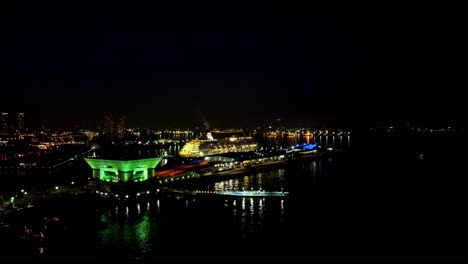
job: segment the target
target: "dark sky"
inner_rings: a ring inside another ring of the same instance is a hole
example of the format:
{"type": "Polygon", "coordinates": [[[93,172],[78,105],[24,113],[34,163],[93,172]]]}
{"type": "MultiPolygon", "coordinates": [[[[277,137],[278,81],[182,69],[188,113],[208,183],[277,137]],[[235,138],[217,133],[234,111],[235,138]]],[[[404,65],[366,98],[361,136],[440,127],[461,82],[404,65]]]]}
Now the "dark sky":
{"type": "Polygon", "coordinates": [[[184,127],[201,124],[205,117],[213,127],[231,127],[265,125],[280,117],[286,125],[313,126],[346,126],[384,121],[441,121],[458,122],[463,98],[459,93],[461,68],[455,65],[463,55],[458,50],[462,39],[461,16],[449,8],[394,1],[327,1],[302,4],[292,1],[107,1],[62,1],[46,4],[42,1],[12,1],[1,9],[0,112],[26,112],[26,125],[70,126],[74,124],[94,127],[106,112],[126,114],[129,126],[184,127]]]}

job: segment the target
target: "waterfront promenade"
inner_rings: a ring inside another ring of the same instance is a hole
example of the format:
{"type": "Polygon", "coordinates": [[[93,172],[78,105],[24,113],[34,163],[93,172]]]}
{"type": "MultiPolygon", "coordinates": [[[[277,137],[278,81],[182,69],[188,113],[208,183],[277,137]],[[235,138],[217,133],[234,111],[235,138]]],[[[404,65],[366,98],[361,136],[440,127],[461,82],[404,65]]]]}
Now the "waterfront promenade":
{"type": "MultiPolygon", "coordinates": [[[[258,172],[268,170],[284,167],[294,162],[300,162],[323,157],[331,155],[332,152],[317,152],[315,153],[309,153],[301,155],[292,156],[286,157],[283,155],[274,156],[262,159],[247,166],[239,166],[231,168],[221,168],[221,169],[202,172],[187,170],[177,174],[170,173],[172,177],[167,177],[161,178],[160,183],[163,185],[183,180],[198,179],[202,178],[215,180],[221,177],[225,178],[241,176],[258,172]]],[[[175,171],[179,171],[179,169],[175,169],[175,171]]]]}

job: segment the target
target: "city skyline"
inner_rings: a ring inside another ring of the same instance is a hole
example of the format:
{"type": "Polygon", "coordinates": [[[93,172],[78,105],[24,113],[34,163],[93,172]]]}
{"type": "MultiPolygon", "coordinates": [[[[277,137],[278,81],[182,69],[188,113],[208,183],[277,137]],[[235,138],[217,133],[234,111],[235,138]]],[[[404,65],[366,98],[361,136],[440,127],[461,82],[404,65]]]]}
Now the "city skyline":
{"type": "Polygon", "coordinates": [[[289,119],[276,115],[272,118],[269,117],[256,119],[252,118],[235,123],[230,122],[233,120],[207,119],[206,115],[199,113],[189,122],[183,119],[175,119],[168,122],[155,122],[155,120],[146,120],[139,117],[130,115],[130,120],[127,114],[123,113],[115,114],[103,113],[102,116],[96,114],[92,116],[85,115],[80,117],[80,114],[68,114],[62,119],[53,118],[35,113],[0,112],[2,114],[0,124],[1,132],[5,132],[23,131],[29,129],[47,128],[54,129],[82,129],[101,130],[109,134],[117,135],[121,135],[124,128],[176,129],[221,129],[244,128],[250,129],[261,128],[312,128],[316,129],[325,128],[331,128],[354,129],[384,127],[411,128],[444,128],[448,127],[457,128],[465,128],[465,124],[456,119],[414,119],[406,117],[404,118],[371,118],[359,121],[353,120],[333,120],[328,116],[317,116],[314,118],[305,118],[301,119],[296,117],[289,119]],[[14,114],[13,118],[8,118],[9,114],[14,114]]]}
{"type": "Polygon", "coordinates": [[[0,259],[39,262],[64,261],[149,263],[164,260],[212,261],[345,260],[466,259],[466,245],[458,238],[468,235],[463,211],[468,181],[464,175],[467,126],[461,62],[465,62],[464,8],[439,2],[379,1],[219,1],[168,0],[40,1],[3,1],[0,10],[0,177],[0,259]]]}
{"type": "Polygon", "coordinates": [[[3,59],[1,63],[2,111],[27,113],[28,124],[35,126],[71,127],[75,125],[93,127],[106,112],[124,112],[131,125],[153,127],[196,126],[205,118],[219,127],[236,127],[253,126],[280,118],[295,126],[356,126],[387,122],[439,122],[464,126],[461,108],[463,102],[457,87],[459,69],[450,60],[457,55],[457,41],[450,41],[457,28],[456,17],[432,20],[432,13],[440,13],[439,7],[427,5],[423,7],[395,2],[390,4],[365,1],[358,3],[316,3],[314,7],[285,5],[274,2],[238,3],[234,5],[184,2],[164,3],[144,2],[140,4],[118,3],[110,10],[106,4],[89,6],[84,2],[72,7],[62,3],[49,6],[42,3],[12,4],[3,10],[9,14],[1,17],[1,26],[5,33],[5,40],[0,45],[3,59]]]}

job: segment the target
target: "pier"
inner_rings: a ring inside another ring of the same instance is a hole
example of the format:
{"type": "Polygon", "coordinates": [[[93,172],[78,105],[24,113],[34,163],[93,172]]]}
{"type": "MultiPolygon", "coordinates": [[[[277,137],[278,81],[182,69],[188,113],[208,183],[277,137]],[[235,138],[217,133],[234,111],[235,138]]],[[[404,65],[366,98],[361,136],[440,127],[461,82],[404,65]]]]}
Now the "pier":
{"type": "Polygon", "coordinates": [[[275,191],[262,191],[258,190],[254,191],[245,190],[239,191],[223,191],[201,190],[195,190],[177,189],[164,187],[162,190],[174,193],[184,194],[185,195],[213,195],[226,196],[249,197],[284,197],[289,195],[289,192],[275,191]]]}

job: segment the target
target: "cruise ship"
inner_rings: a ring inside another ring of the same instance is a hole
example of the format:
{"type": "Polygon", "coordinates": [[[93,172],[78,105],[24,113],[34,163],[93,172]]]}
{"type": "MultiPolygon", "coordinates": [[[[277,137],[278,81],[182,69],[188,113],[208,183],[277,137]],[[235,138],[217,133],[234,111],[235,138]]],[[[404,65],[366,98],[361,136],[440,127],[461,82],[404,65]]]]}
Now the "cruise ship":
{"type": "Polygon", "coordinates": [[[257,142],[251,137],[241,136],[235,134],[218,138],[214,138],[211,132],[207,132],[205,137],[200,138],[192,140],[188,142],[183,146],[179,152],[179,155],[183,158],[192,158],[203,157],[213,155],[218,155],[231,152],[248,152],[256,150],[259,146],[257,142]]]}

